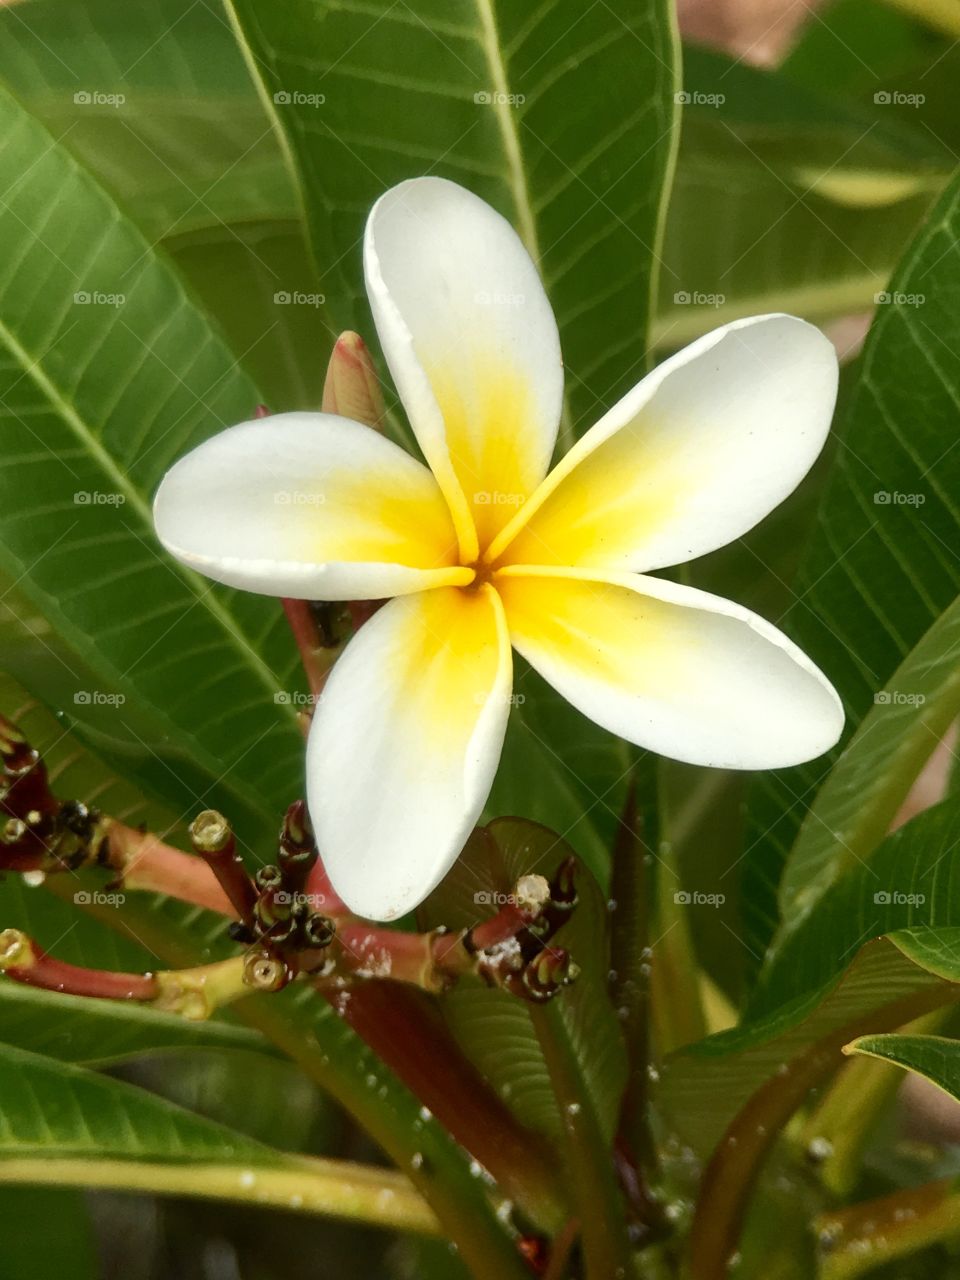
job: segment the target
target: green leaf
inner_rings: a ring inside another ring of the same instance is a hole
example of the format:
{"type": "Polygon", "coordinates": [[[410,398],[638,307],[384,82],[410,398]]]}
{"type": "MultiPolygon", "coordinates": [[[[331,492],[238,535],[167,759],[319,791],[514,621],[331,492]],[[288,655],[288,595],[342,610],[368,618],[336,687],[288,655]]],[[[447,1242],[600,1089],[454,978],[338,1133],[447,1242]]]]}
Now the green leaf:
{"type": "MultiPolygon", "coordinates": [[[[567,1036],[606,1138],[612,1135],[626,1078],[626,1056],[618,1021],[607,994],[609,958],[605,899],[591,874],[580,864],[577,874],[578,904],[570,920],[556,935],[556,945],[567,949],[581,971],[576,983],[557,997],[560,1030],[567,1036]]],[[[521,999],[474,979],[464,980],[440,998],[443,1012],[458,1041],[523,1124],[557,1139],[563,1130],[546,1063],[527,1007],[521,999]]],[[[476,832],[455,867],[420,910],[427,928],[443,924],[455,930],[468,928],[492,913],[523,874],[534,873],[550,878],[571,850],[551,831],[526,821],[505,817],[476,832]]]]}
{"type": "Polygon", "coordinates": [[[858,1037],[843,1049],[845,1053],[867,1056],[892,1063],[929,1080],[955,1099],[960,1099],[960,1043],[947,1037],[928,1035],[883,1034],[858,1037]]]}
{"type": "MultiPolygon", "coordinates": [[[[938,1006],[960,1000],[960,928],[938,929],[935,935],[930,929],[896,931],[866,943],[842,972],[833,976],[824,985],[734,1029],[717,1034],[677,1052],[662,1068],[658,1097],[671,1122],[700,1155],[709,1155],[740,1111],[762,1087],[780,1079],[784,1086],[815,1044],[857,1034],[865,1020],[881,1026],[893,1009],[894,1027],[938,1006]]],[[[821,1078],[841,1065],[840,1043],[823,1055],[821,1078]]]]}
{"type": "Polygon", "coordinates": [[[151,1052],[186,1047],[196,1048],[263,1049],[267,1042],[247,1029],[216,1021],[195,1023],[129,1003],[75,997],[31,988],[8,979],[0,981],[0,1042],[70,1063],[100,1065],[151,1052]]]}
{"type": "Polygon", "coordinates": [[[180,812],[214,803],[229,813],[247,844],[272,832],[279,811],[299,789],[302,749],[292,708],[273,704],[293,664],[294,652],[275,602],[221,591],[177,566],[156,544],[150,519],[149,498],[169,462],[217,428],[250,415],[259,395],[167,265],[85,171],[6,92],[0,92],[0,176],[10,187],[0,221],[7,252],[0,315],[0,440],[5,461],[0,480],[0,567],[51,625],[57,645],[6,652],[6,663],[33,691],[81,716],[85,706],[136,754],[158,758],[166,792],[180,812]]]}
{"type": "Polygon", "coordinates": [[[27,105],[127,209],[152,242],[161,242],[219,323],[274,411],[319,405],[329,334],[321,312],[311,305],[277,305],[275,295],[304,287],[310,272],[300,213],[280,148],[226,22],[217,7],[184,0],[145,0],[132,8],[116,0],[92,0],[81,9],[66,0],[27,0],[16,7],[0,7],[0,74],[27,105]]]}
{"type": "Polygon", "coordinates": [[[130,1159],[147,1161],[220,1162],[252,1161],[257,1166],[277,1165],[284,1160],[283,1154],[136,1088],[82,1068],[4,1045],[0,1051],[0,1161],[13,1158],[130,1159]]]}
{"type": "MultiPolygon", "coordinates": [[[[710,1038],[676,1057],[664,1077],[672,1118],[685,1125],[698,1142],[712,1143],[751,1094],[815,1042],[915,992],[921,992],[933,981],[960,982],[960,901],[955,886],[960,867],[954,855],[960,841],[960,801],[954,798],[922,813],[879,845],[869,863],[859,864],[826,890],[814,909],[788,937],[765,972],[750,1015],[738,1028],[710,1038]],[[697,1103],[697,1089],[706,1090],[697,1103]]],[[[902,1017],[897,1027],[925,1010],[902,1017]]]]}
{"type": "Polygon", "coordinates": [[[715,326],[738,317],[783,309],[816,321],[871,308],[927,208],[946,183],[954,165],[952,154],[925,130],[879,121],[876,114],[839,104],[797,86],[779,72],[758,70],[718,53],[688,45],[684,48],[684,85],[690,101],[683,107],[681,145],[668,221],[655,334],[658,345],[677,347],[715,326]],[[705,210],[709,210],[710,235],[704,235],[705,210]]]}
{"type": "Polygon", "coordinates": [[[960,665],[956,659],[960,642],[960,598],[938,619],[880,692],[807,813],[784,870],[780,888],[781,909],[787,929],[794,929],[834,880],[866,860],[885,835],[921,768],[960,710],[960,665]]]}
{"type": "Polygon", "coordinates": [[[788,933],[764,970],[754,1002],[754,1010],[768,1012],[796,996],[815,989],[842,969],[847,957],[866,939],[904,928],[936,931],[960,927],[960,914],[953,882],[960,871],[955,855],[960,835],[960,799],[953,797],[921,813],[881,843],[868,862],[856,866],[834,882],[796,929],[788,933]]]}
{"type": "Polygon", "coordinates": [[[579,13],[574,24],[563,6],[549,5],[532,11],[493,0],[432,0],[414,13],[401,6],[333,5],[321,0],[297,0],[282,7],[234,0],[228,5],[251,68],[293,158],[319,278],[337,327],[367,328],[357,248],[367,210],[384,189],[404,179],[431,171],[463,183],[511,218],[538,263],[556,312],[565,355],[571,424],[582,430],[634,383],[644,370],[647,316],[652,300],[662,204],[672,163],[671,137],[676,71],[671,17],[664,0],[632,0],[615,8],[600,4],[579,13]]]}
{"type": "Polygon", "coordinates": [[[341,1162],[294,1158],[134,1086],[70,1065],[6,1046],[0,1049],[0,1182],[43,1182],[230,1199],[352,1218],[431,1233],[437,1228],[433,1215],[399,1175],[341,1162]]]}
{"type": "MultiPolygon", "coordinates": [[[[784,627],[826,673],[843,697],[851,733],[870,709],[876,692],[891,688],[893,673],[960,591],[960,564],[954,552],[960,487],[960,451],[953,448],[960,383],[953,354],[960,342],[960,261],[954,249],[960,232],[960,180],[955,178],[919,234],[888,287],[895,301],[879,307],[861,359],[859,378],[838,430],[839,451],[784,627]]],[[[816,791],[837,754],[795,769],[766,775],[756,786],[751,809],[747,893],[752,909],[747,942],[761,954],[777,924],[776,886],[788,851],[816,791]]]]}

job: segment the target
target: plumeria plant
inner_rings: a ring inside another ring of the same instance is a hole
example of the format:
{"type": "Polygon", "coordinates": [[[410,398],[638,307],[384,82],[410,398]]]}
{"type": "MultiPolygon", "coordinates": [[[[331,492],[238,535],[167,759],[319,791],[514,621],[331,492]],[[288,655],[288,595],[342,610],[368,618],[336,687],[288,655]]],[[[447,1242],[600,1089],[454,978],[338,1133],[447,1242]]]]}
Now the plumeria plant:
{"type": "Polygon", "coordinates": [[[960,356],[960,179],[954,179],[959,23],[945,11],[835,1],[764,71],[721,49],[681,45],[667,0],[545,5],[142,0],[16,0],[0,9],[0,230],[0,914],[0,1275],[355,1280],[725,1280],[960,1277],[958,797],[953,763],[960,696],[960,356]]]}

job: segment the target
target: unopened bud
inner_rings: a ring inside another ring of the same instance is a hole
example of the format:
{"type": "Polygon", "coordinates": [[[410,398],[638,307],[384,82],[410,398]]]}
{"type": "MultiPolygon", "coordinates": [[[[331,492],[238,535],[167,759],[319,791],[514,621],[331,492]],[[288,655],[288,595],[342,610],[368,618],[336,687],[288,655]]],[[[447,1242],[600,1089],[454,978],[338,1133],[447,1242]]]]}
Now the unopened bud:
{"type": "Polygon", "coordinates": [[[384,417],[385,406],[376,371],[368,349],[360,336],[352,331],[345,331],[337,340],[330,357],[323,391],[322,408],[324,412],[337,414],[379,429],[384,417]]]}

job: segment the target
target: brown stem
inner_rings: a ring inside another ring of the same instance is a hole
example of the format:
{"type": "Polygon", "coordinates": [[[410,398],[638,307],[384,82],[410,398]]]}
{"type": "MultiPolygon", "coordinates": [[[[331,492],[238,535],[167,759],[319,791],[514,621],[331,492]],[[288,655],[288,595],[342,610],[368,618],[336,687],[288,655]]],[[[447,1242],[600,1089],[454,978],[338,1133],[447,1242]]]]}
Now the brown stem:
{"type": "Polygon", "coordinates": [[[357,982],[339,991],[319,982],[317,987],[342,1017],[467,1151],[490,1172],[505,1195],[531,1213],[543,1228],[557,1229],[563,1221],[563,1198],[557,1173],[540,1138],[522,1127],[456,1043],[434,1002],[421,991],[380,980],[357,982]]]}
{"type": "Polygon", "coordinates": [[[328,648],[321,633],[314,614],[308,601],[288,598],[283,598],[281,602],[299,652],[302,664],[314,700],[320,696],[330,669],[328,648]]]}
{"type": "Polygon", "coordinates": [[[233,917],[238,914],[206,862],[166,844],[155,835],[132,828],[114,819],[105,818],[106,838],[104,864],[118,873],[121,884],[128,890],[152,892],[175,898],[220,914],[233,917]]]}

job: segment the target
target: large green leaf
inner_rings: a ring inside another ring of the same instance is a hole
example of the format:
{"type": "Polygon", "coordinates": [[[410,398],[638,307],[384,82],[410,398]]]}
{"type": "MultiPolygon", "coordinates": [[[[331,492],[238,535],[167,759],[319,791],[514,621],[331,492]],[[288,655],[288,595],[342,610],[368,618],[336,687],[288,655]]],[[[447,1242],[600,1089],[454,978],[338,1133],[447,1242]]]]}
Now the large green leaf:
{"type": "Polygon", "coordinates": [[[955,854],[960,839],[960,802],[955,796],[925,811],[878,845],[868,862],[858,864],[835,881],[796,928],[788,933],[763,972],[754,1003],[755,1010],[765,1013],[781,1006],[785,1001],[816,989],[841,970],[849,957],[863,941],[895,929],[926,928],[935,931],[960,927],[960,911],[955,887],[960,868],[955,854]]]}
{"type": "Polygon", "coordinates": [[[331,343],[322,310],[312,305],[277,305],[274,296],[301,287],[309,272],[300,216],[280,149],[225,20],[216,6],[181,0],[145,0],[132,7],[121,0],[94,0],[80,8],[66,0],[26,0],[0,9],[0,74],[31,110],[88,167],[131,214],[153,243],[161,240],[218,319],[270,405],[276,411],[318,405],[325,362],[321,351],[331,343]]]}
{"type": "MultiPolygon", "coordinates": [[[[756,1011],[735,1029],[710,1038],[675,1058],[667,1071],[671,1113],[699,1134],[709,1146],[755,1089],[817,1041],[936,981],[960,982],[960,898],[955,887],[960,870],[955,854],[960,838],[960,802],[953,798],[923,813],[881,843],[868,863],[859,863],[831,885],[799,926],[789,935],[764,974],[764,982],[754,1002],[756,1011]],[[712,1071],[710,1093],[697,1105],[693,1097],[712,1071]]],[[[838,1045],[831,1062],[839,1066],[838,1045]]]]}
{"type": "Polygon", "coordinates": [[[295,658],[277,604],[251,596],[226,593],[180,568],[155,544],[148,501],[163,471],[175,457],[222,425],[249,416],[258,394],[165,262],[82,168],[5,92],[0,92],[0,176],[9,187],[0,222],[7,254],[0,284],[0,433],[4,462],[0,477],[0,566],[51,627],[57,644],[5,647],[5,662],[31,689],[82,719],[93,714],[134,752],[160,758],[167,793],[180,812],[212,802],[228,811],[247,843],[271,829],[282,806],[300,789],[301,749],[293,707],[273,704],[295,658]]]}
{"type": "Polygon", "coordinates": [[[899,930],[867,943],[854,954],[847,967],[809,994],[784,1003],[766,1016],[708,1038],[678,1052],[662,1068],[657,1097],[673,1125],[702,1156],[710,1153],[741,1109],[763,1087],[782,1081],[782,1089],[815,1045],[840,1037],[822,1060],[822,1076],[842,1065],[841,1040],[858,1033],[867,1019],[882,1027],[890,1009],[896,1010],[894,1025],[901,1025],[921,1011],[960,1000],[960,928],[941,930],[899,930]]]}
{"type": "MultiPolygon", "coordinates": [[[[954,353],[960,343],[960,259],[954,250],[960,231],[960,180],[954,180],[922,229],[890,284],[891,303],[879,307],[862,356],[858,381],[838,431],[840,447],[785,625],[789,632],[826,672],[843,697],[851,732],[870,708],[876,692],[888,689],[896,668],[958,594],[960,563],[955,553],[960,485],[960,451],[954,448],[960,376],[954,353]]],[[[768,775],[757,786],[752,807],[747,882],[752,915],[748,923],[748,942],[761,954],[776,925],[776,887],[786,855],[815,792],[833,761],[828,757],[799,768],[768,775]]]]}
{"type": "Polygon", "coordinates": [[[258,1049],[266,1045],[262,1038],[249,1030],[220,1022],[195,1023],[124,1002],[95,1000],[36,990],[9,980],[0,980],[0,1042],[68,1062],[84,1064],[102,1064],[145,1053],[182,1047],[258,1049]]]}
{"type": "Polygon", "coordinates": [[[960,1043],[953,1039],[931,1035],[882,1034],[858,1037],[843,1049],[845,1053],[864,1055],[894,1064],[928,1079],[956,1099],[960,1099],[960,1043]]]}
{"type": "Polygon", "coordinates": [[[723,55],[688,45],[684,51],[685,106],[676,181],[667,226],[656,333],[658,344],[675,347],[710,328],[740,316],[784,309],[816,321],[871,308],[926,209],[948,180],[954,156],[924,129],[893,126],[876,117],[801,89],[779,73],[754,69],[723,55]],[[710,234],[704,234],[705,210],[709,210],[710,234]]]}
{"type": "Polygon", "coordinates": [[[670,138],[676,77],[671,14],[663,0],[632,0],[615,8],[601,4],[572,14],[568,5],[551,4],[531,11],[495,0],[430,0],[413,12],[403,6],[338,5],[322,0],[298,0],[283,6],[264,6],[247,0],[228,3],[252,69],[294,159],[315,260],[337,327],[367,327],[357,247],[367,209],[386,187],[429,171],[464,183],[512,219],[538,262],[558,317],[564,350],[572,421],[582,431],[642,373],[662,208],[672,157],[670,138]]]}
{"type": "Polygon", "coordinates": [[[960,599],[945,611],[875,698],[875,704],[867,714],[808,811],[784,871],[780,889],[785,930],[794,929],[835,878],[866,861],[887,832],[920,769],[960,710],[960,599]]]}
{"type": "MultiPolygon", "coordinates": [[[[622,1033],[607,993],[609,961],[605,898],[589,872],[582,865],[577,871],[578,904],[569,922],[556,934],[556,945],[568,950],[581,972],[575,985],[558,995],[562,1032],[568,1039],[603,1132],[612,1136],[626,1079],[626,1061],[622,1033]]],[[[441,997],[441,1007],[451,1028],[471,1060],[478,1065],[522,1123],[557,1139],[563,1128],[549,1073],[527,1005],[515,996],[472,979],[463,981],[441,997]]],[[[491,914],[523,875],[534,873],[550,878],[570,851],[563,841],[551,831],[528,822],[505,817],[476,832],[456,866],[420,910],[426,925],[466,929],[491,914]]]]}
{"type": "Polygon", "coordinates": [[[85,1069],[5,1045],[0,1050],[0,1160],[22,1157],[95,1159],[100,1157],[157,1161],[252,1161],[257,1165],[277,1164],[283,1160],[281,1153],[136,1088],[85,1069]]]}
{"type": "Polygon", "coordinates": [[[74,1066],[5,1046],[0,1051],[0,1182],[49,1182],[233,1199],[367,1220],[431,1233],[437,1228],[433,1215],[399,1175],[363,1166],[291,1156],[129,1084],[74,1066]]]}

